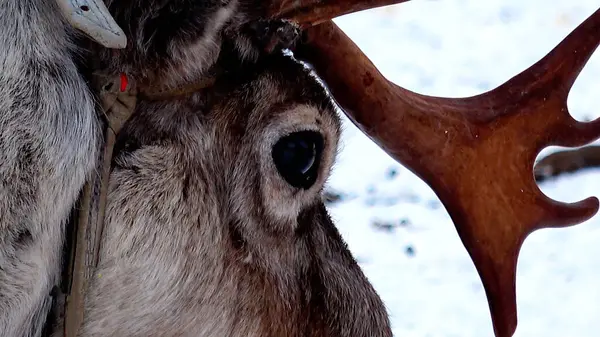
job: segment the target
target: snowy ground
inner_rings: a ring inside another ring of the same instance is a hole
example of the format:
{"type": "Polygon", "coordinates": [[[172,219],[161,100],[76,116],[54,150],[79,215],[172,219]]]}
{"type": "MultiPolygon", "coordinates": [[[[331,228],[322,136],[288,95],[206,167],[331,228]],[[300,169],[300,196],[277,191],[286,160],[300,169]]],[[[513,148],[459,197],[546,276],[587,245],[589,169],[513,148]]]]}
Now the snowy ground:
{"type": "MultiPolygon", "coordinates": [[[[351,249],[389,308],[395,336],[469,336],[484,337],[493,335],[486,298],[478,276],[446,212],[428,186],[391,159],[346,120],[343,148],[329,186],[345,194],[345,200],[329,207],[351,249]]],[[[495,87],[540,59],[574,28],[600,7],[600,0],[415,0],[408,3],[351,15],[335,20],[341,27],[365,52],[389,79],[400,85],[423,94],[454,97],[475,95],[495,87]]],[[[537,231],[526,240],[519,260],[517,284],[519,326],[515,336],[569,336],[588,337],[600,335],[600,214],[593,219],[577,227],[537,231]]],[[[569,98],[569,109],[577,120],[600,117],[600,109],[596,108],[600,99],[600,51],[594,55],[578,80],[569,98]]],[[[562,201],[576,201],[592,195],[600,196],[600,170],[591,170],[544,183],[540,186],[547,195],[562,201]]]]}

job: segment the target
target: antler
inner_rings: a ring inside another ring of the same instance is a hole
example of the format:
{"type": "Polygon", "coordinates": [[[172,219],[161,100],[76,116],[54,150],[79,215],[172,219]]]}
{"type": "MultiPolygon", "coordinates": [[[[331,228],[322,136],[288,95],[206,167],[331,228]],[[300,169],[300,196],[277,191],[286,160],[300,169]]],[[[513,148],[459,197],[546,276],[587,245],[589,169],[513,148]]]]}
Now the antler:
{"type": "Polygon", "coordinates": [[[600,119],[590,123],[577,122],[568,113],[567,96],[578,75],[600,42],[600,10],[592,15],[541,61],[492,91],[474,97],[454,99],[420,95],[395,85],[386,79],[351,40],[329,19],[350,12],[403,1],[293,1],[283,0],[269,7],[274,16],[298,21],[306,30],[306,43],[298,47],[295,56],[311,64],[328,87],[332,95],[348,116],[358,127],[391,156],[425,181],[435,192],[446,207],[466,248],[474,262],[484,285],[497,337],[513,336],[517,322],[515,284],[516,264],[521,245],[529,234],[540,228],[569,226],[580,223],[592,217],[598,210],[598,199],[592,198],[569,204],[555,201],[545,196],[536,185],[532,171],[535,157],[544,147],[555,145],[571,147],[585,145],[600,136],[600,119]]]}
{"type": "Polygon", "coordinates": [[[294,21],[304,28],[320,24],[336,17],[355,12],[405,2],[410,0],[282,0],[267,2],[266,11],[266,17],[273,18],[280,18],[289,19],[294,21]]]}

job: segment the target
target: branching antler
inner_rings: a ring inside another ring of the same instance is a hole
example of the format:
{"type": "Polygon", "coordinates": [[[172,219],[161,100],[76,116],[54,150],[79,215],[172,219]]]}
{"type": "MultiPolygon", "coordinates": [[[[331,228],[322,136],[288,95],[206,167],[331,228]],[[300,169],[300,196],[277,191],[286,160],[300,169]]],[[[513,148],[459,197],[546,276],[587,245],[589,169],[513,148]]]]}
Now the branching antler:
{"type": "Polygon", "coordinates": [[[462,241],[474,262],[485,288],[497,337],[513,336],[517,322],[515,284],[516,264],[521,245],[529,234],[540,228],[568,226],[583,222],[593,216],[598,210],[598,198],[589,198],[570,205],[547,198],[537,187],[532,171],[536,155],[545,147],[553,145],[572,147],[585,145],[600,136],[600,119],[590,123],[577,122],[568,113],[567,96],[578,75],[600,42],[600,10],[593,14],[541,61],[492,91],[474,97],[455,99],[424,96],[399,87],[385,79],[354,43],[329,19],[346,13],[403,1],[292,1],[284,0],[269,6],[272,16],[297,20],[306,30],[307,42],[297,49],[295,56],[311,64],[327,85],[332,95],[354,123],[386,152],[421,178],[436,192],[452,218],[462,241]]]}

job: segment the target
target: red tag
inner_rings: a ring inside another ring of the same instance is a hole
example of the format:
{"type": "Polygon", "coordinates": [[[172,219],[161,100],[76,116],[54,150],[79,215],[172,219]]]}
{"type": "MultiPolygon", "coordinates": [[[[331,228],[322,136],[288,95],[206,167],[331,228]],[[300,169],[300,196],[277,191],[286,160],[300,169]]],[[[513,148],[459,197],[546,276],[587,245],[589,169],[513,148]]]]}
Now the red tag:
{"type": "Polygon", "coordinates": [[[128,79],[125,73],[121,73],[120,76],[120,90],[121,92],[125,92],[126,89],[128,84],[128,79]]]}

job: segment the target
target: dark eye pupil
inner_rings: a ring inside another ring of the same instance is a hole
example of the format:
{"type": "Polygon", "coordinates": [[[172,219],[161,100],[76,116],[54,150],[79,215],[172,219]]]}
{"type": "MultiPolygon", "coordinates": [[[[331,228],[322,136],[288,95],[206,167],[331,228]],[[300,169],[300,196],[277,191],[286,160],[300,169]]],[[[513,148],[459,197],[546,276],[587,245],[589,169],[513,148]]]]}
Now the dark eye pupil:
{"type": "Polygon", "coordinates": [[[298,188],[308,189],[315,183],[318,173],[318,169],[323,143],[322,137],[319,133],[312,131],[301,131],[285,136],[278,141],[273,148],[272,155],[276,168],[285,180],[291,185],[298,188]]]}
{"type": "Polygon", "coordinates": [[[309,143],[306,141],[301,139],[296,142],[286,142],[282,143],[285,147],[283,150],[283,161],[289,168],[293,168],[297,169],[300,173],[305,174],[312,166],[315,161],[316,152],[315,143],[309,143]]]}

